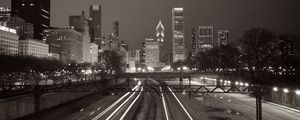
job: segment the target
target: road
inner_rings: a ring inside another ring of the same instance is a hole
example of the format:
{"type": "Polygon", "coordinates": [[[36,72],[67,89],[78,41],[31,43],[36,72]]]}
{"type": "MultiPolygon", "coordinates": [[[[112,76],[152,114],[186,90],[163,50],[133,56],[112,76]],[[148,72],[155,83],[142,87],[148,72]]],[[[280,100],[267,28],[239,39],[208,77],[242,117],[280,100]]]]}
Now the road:
{"type": "MultiPolygon", "coordinates": [[[[214,120],[218,119],[223,120],[256,120],[255,98],[248,95],[242,94],[227,93],[223,93],[213,94],[214,93],[206,94],[199,94],[199,96],[191,99],[188,95],[184,95],[181,93],[175,93],[178,97],[184,104],[188,111],[192,114],[195,119],[204,120],[214,120]]],[[[286,107],[276,104],[268,102],[263,102],[262,106],[263,112],[263,120],[300,120],[300,111],[298,110],[286,107]]],[[[202,84],[195,81],[192,81],[192,85],[196,85],[202,84]]],[[[166,82],[170,84],[174,84],[174,82],[166,82]]],[[[187,82],[184,83],[187,84],[187,82]]]]}
{"type": "MultiPolygon", "coordinates": [[[[256,120],[255,99],[246,94],[222,93],[197,94],[197,97],[191,97],[183,92],[171,92],[174,90],[166,85],[171,84],[178,84],[178,82],[171,81],[161,82],[159,83],[152,79],[148,79],[147,83],[141,79],[136,86],[132,88],[133,92],[122,92],[117,95],[104,97],[86,107],[80,109],[71,115],[63,117],[66,120],[138,120],[208,120],[256,120]],[[150,85],[148,86],[140,86],[145,84],[150,85]],[[160,85],[158,86],[151,86],[152,85],[160,85]],[[152,91],[154,92],[147,92],[152,91]]],[[[300,111],[272,103],[268,102],[263,102],[263,120],[299,120],[300,116],[300,111]]],[[[191,81],[191,85],[204,85],[195,81],[191,81]]],[[[188,84],[188,82],[184,80],[184,84],[188,84]]]]}
{"type": "MultiPolygon", "coordinates": [[[[122,120],[136,119],[138,120],[143,119],[156,120],[154,119],[161,120],[188,120],[190,116],[187,111],[177,97],[172,91],[171,89],[167,87],[165,83],[161,83],[161,87],[157,87],[145,86],[145,88],[138,85],[145,84],[143,81],[131,89],[137,92],[128,92],[118,96],[118,100],[114,97],[107,97],[98,101],[94,104],[72,115],[65,118],[64,120],[105,120],[122,120]],[[156,91],[154,92],[144,92],[143,93],[144,89],[150,91],[156,91]],[[163,89],[169,92],[161,92],[162,88],[163,89]]],[[[147,80],[147,85],[158,85],[159,83],[154,80],[147,80]]]]}

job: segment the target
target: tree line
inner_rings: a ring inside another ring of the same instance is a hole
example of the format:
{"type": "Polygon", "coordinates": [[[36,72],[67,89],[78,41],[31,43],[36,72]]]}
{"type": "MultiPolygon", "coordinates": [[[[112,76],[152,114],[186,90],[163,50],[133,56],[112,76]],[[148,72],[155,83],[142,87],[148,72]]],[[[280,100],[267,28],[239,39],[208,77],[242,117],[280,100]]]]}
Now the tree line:
{"type": "Polygon", "coordinates": [[[242,76],[250,82],[254,84],[282,85],[299,86],[300,84],[299,78],[300,50],[299,38],[292,34],[276,34],[273,32],[263,28],[253,28],[245,32],[241,38],[237,40],[237,42],[235,45],[231,44],[221,46],[213,48],[203,52],[199,52],[193,57],[188,58],[186,61],[181,61],[177,62],[172,65],[174,69],[181,65],[185,65],[190,68],[194,68],[197,72],[214,73],[219,73],[222,75],[231,75],[233,74],[242,76]]]}

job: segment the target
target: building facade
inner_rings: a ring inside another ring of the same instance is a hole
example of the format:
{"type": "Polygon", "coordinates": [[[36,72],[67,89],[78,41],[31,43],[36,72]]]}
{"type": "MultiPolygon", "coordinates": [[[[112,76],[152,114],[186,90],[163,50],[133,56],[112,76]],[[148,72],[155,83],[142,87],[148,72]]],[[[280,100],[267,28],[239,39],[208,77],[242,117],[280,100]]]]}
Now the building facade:
{"type": "Polygon", "coordinates": [[[61,60],[65,63],[77,62],[77,63],[81,62],[82,58],[82,34],[79,32],[73,29],[67,28],[61,28],[57,29],[48,29],[44,30],[43,35],[43,40],[45,40],[50,46],[50,50],[51,48],[50,54],[60,54],[60,60],[61,60]],[[53,44],[60,45],[60,50],[58,53],[57,49],[54,48],[56,47],[51,45],[53,44]]]}
{"type": "Polygon", "coordinates": [[[197,29],[196,28],[192,28],[192,32],[191,43],[191,47],[192,57],[195,57],[197,53],[197,47],[196,49],[197,45],[196,42],[197,44],[196,40],[197,42],[197,29]]]}
{"type": "Polygon", "coordinates": [[[19,55],[26,55],[33,56],[41,58],[48,58],[49,56],[48,57],[49,51],[49,45],[44,42],[40,40],[32,39],[23,39],[25,40],[20,40],[19,42],[18,51],[19,55]]]}
{"type": "Polygon", "coordinates": [[[11,15],[11,9],[6,7],[0,7],[0,18],[5,17],[10,17],[11,15]]]}
{"type": "Polygon", "coordinates": [[[140,50],[135,50],[135,58],[136,64],[139,64],[140,62],[140,52],[141,54],[140,50]]]}
{"type": "MultiPolygon", "coordinates": [[[[197,27],[196,36],[196,40],[195,44],[196,48],[195,52],[197,53],[198,52],[204,52],[212,48],[213,48],[214,44],[215,44],[214,41],[214,28],[211,24],[210,26],[199,26],[197,27]]],[[[193,54],[195,54],[194,52],[193,54]]]]}
{"type": "Polygon", "coordinates": [[[154,40],[155,39],[146,39],[145,44],[145,64],[148,68],[149,67],[155,68],[162,67],[162,63],[161,63],[159,58],[160,54],[159,45],[160,43],[159,42],[154,40]]]}
{"type": "Polygon", "coordinates": [[[48,29],[50,26],[50,0],[11,0],[11,15],[14,16],[18,16],[22,18],[27,22],[32,23],[34,26],[34,38],[37,39],[42,39],[42,34],[44,29],[48,29]]]}
{"type": "Polygon", "coordinates": [[[90,46],[90,56],[89,63],[95,64],[94,63],[98,62],[98,45],[94,43],[91,43],[90,46]]]}
{"type": "Polygon", "coordinates": [[[159,50],[160,48],[160,57],[159,55],[160,62],[164,62],[164,35],[165,37],[164,31],[165,29],[161,21],[162,20],[160,20],[156,28],[156,40],[160,43],[159,48],[160,46],[159,50]]]}
{"type": "Polygon", "coordinates": [[[142,42],[142,44],[140,52],[140,64],[145,64],[145,51],[146,47],[145,42],[142,42]]]}
{"type": "Polygon", "coordinates": [[[60,60],[61,50],[61,45],[56,43],[48,43],[49,45],[49,58],[51,58],[55,59],[60,60]]]}
{"type": "Polygon", "coordinates": [[[186,58],[185,51],[185,47],[184,30],[184,21],[183,8],[173,8],[172,11],[172,30],[173,48],[173,62],[175,62],[179,60],[185,60],[186,58]]]}
{"type": "Polygon", "coordinates": [[[217,39],[218,47],[219,47],[223,45],[227,45],[228,44],[229,36],[229,31],[227,30],[218,30],[217,33],[217,39]]]}
{"type": "Polygon", "coordinates": [[[119,39],[119,22],[117,17],[116,19],[113,23],[113,36],[117,38],[115,39],[119,39]]]}
{"type": "Polygon", "coordinates": [[[3,26],[0,26],[0,54],[11,55],[17,55],[18,53],[19,36],[16,34],[16,30],[3,26]]]}
{"type": "Polygon", "coordinates": [[[0,18],[1,22],[3,22],[7,27],[12,28],[16,30],[18,35],[19,35],[19,39],[33,39],[34,32],[34,28],[33,24],[30,23],[25,21],[25,20],[17,16],[13,16],[15,17],[4,17],[0,18]]]}
{"type": "Polygon", "coordinates": [[[91,38],[90,40],[89,28],[88,21],[85,16],[84,11],[81,12],[83,13],[79,16],[70,16],[69,19],[69,23],[70,27],[74,28],[74,29],[82,34],[82,61],[85,62],[89,62],[90,58],[90,47],[91,41],[90,43],[91,38]]]}
{"type": "Polygon", "coordinates": [[[89,11],[89,27],[90,31],[89,31],[91,39],[91,43],[92,42],[96,43],[100,48],[101,45],[101,29],[102,31],[101,26],[101,20],[102,16],[101,18],[102,13],[101,12],[102,10],[100,5],[91,5],[89,11]]]}

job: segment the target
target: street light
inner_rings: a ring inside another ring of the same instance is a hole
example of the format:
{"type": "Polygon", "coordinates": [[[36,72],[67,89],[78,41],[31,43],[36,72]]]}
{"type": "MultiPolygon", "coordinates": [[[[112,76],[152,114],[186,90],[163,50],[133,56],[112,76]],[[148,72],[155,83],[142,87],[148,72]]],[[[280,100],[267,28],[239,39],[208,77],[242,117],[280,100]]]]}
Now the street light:
{"type": "Polygon", "coordinates": [[[277,87],[273,87],[273,91],[278,91],[278,88],[277,87]]]}
{"type": "Polygon", "coordinates": [[[288,93],[290,91],[286,88],[285,88],[282,90],[286,93],[288,93]]]}
{"type": "Polygon", "coordinates": [[[189,69],[185,66],[183,66],[182,68],[183,70],[187,70],[189,69]]]}
{"type": "Polygon", "coordinates": [[[300,90],[296,90],[295,93],[298,95],[300,95],[300,90]]]}

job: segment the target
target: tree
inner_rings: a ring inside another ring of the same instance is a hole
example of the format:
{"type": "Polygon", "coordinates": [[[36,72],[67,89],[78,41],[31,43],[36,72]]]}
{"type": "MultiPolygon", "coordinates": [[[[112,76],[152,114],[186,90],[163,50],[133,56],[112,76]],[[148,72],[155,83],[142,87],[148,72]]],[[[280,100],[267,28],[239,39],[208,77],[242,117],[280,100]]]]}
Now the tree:
{"type": "Polygon", "coordinates": [[[17,81],[24,80],[22,81],[26,80],[26,82],[30,83],[34,82],[32,78],[35,77],[40,77],[41,74],[45,75],[49,75],[53,74],[58,71],[61,71],[64,67],[65,65],[61,62],[57,60],[43,58],[39,58],[30,56],[16,56],[0,55],[0,84],[13,84],[17,81]]]}
{"type": "Polygon", "coordinates": [[[277,41],[277,48],[272,59],[272,70],[274,70],[273,74],[274,74],[277,79],[277,84],[285,85],[289,84],[289,86],[293,85],[299,85],[299,84],[300,83],[297,80],[297,74],[299,79],[299,62],[300,60],[298,56],[297,55],[297,47],[299,50],[299,44],[297,44],[298,39],[299,40],[297,36],[290,34],[282,34],[278,36],[277,41]],[[299,83],[296,84],[294,83],[299,83]]]}
{"type": "Polygon", "coordinates": [[[120,55],[116,52],[115,51],[105,50],[104,52],[99,55],[100,56],[99,63],[97,65],[98,67],[97,68],[101,69],[101,71],[112,74],[115,72],[116,73],[121,73],[122,59],[121,55],[120,55]]]}
{"type": "Polygon", "coordinates": [[[271,76],[265,74],[268,72],[266,71],[266,67],[269,67],[271,64],[271,59],[277,47],[276,38],[275,34],[272,32],[262,28],[254,28],[245,32],[243,36],[239,41],[241,44],[242,61],[243,61],[245,67],[248,69],[247,74],[250,79],[250,81],[254,84],[270,84],[270,81],[266,81],[271,79],[267,78],[271,76]]]}

